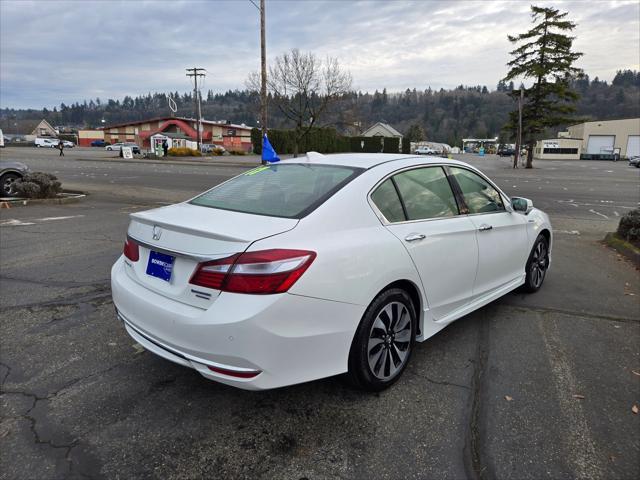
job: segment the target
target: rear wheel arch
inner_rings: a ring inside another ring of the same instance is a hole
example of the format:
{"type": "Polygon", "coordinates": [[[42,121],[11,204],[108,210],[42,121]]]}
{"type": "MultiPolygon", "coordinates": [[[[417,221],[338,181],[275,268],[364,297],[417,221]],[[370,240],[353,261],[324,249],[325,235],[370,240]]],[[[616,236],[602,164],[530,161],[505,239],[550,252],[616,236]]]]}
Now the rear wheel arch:
{"type": "Polygon", "coordinates": [[[387,290],[397,288],[404,290],[410,297],[417,317],[417,328],[416,335],[420,335],[423,330],[423,318],[422,311],[423,300],[419,288],[412,281],[405,279],[397,280],[387,285],[379,291],[376,294],[373,299],[377,298],[380,294],[387,290]]]}

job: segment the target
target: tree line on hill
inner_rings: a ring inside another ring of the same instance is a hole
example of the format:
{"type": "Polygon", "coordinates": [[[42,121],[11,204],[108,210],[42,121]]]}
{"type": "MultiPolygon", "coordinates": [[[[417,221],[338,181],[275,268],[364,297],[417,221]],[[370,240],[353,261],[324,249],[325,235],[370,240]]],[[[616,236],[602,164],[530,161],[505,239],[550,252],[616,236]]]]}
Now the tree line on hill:
{"type": "MultiPolygon", "coordinates": [[[[356,136],[378,121],[388,123],[414,141],[426,139],[458,146],[462,137],[486,138],[501,135],[506,141],[508,136],[503,129],[515,104],[509,93],[519,87],[500,81],[493,91],[484,86],[459,86],[453,89],[408,89],[403,92],[388,93],[386,89],[372,93],[352,91],[346,94],[328,111],[319,127],[332,126],[343,135],[356,136]]],[[[193,93],[148,93],[135,97],[127,96],[120,100],[93,99],[48,109],[0,109],[0,127],[7,133],[30,133],[27,129],[43,118],[53,125],[69,125],[88,128],[169,115],[168,96],[172,96],[177,106],[176,116],[194,117],[193,93]]],[[[640,72],[629,70],[617,71],[612,83],[587,76],[573,81],[573,88],[580,94],[576,113],[580,120],[640,117],[640,72]]],[[[209,120],[227,120],[238,124],[257,125],[259,102],[258,94],[247,90],[231,90],[224,93],[215,93],[210,90],[202,95],[202,116],[209,120]]],[[[281,129],[294,127],[275,107],[269,110],[269,127],[281,129]]]]}

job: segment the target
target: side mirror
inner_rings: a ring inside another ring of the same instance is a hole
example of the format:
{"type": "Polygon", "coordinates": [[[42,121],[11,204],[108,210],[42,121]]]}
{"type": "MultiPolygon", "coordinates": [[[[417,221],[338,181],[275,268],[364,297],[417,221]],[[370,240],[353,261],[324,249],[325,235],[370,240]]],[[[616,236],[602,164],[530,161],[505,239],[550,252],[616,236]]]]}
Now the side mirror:
{"type": "Polygon", "coordinates": [[[511,200],[511,205],[514,211],[523,213],[527,215],[532,211],[533,207],[533,203],[530,199],[518,197],[513,197],[511,200]]]}

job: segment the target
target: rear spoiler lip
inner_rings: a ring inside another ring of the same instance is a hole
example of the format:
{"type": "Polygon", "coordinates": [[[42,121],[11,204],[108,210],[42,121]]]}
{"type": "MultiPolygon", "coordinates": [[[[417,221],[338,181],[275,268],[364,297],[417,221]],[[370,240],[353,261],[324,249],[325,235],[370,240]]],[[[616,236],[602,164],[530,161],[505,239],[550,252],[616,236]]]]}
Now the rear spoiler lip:
{"type": "Polygon", "coordinates": [[[211,254],[210,255],[204,254],[197,254],[170,249],[157,246],[139,239],[129,234],[126,237],[141,246],[151,250],[173,256],[177,256],[191,259],[199,263],[225,258],[233,254],[234,253],[211,254]]]}
{"type": "Polygon", "coordinates": [[[248,239],[230,236],[190,227],[174,223],[171,223],[147,217],[140,213],[130,213],[130,218],[140,223],[152,226],[159,226],[165,228],[172,229],[184,233],[197,235],[203,237],[224,241],[242,243],[251,243],[256,239],[248,239]]]}

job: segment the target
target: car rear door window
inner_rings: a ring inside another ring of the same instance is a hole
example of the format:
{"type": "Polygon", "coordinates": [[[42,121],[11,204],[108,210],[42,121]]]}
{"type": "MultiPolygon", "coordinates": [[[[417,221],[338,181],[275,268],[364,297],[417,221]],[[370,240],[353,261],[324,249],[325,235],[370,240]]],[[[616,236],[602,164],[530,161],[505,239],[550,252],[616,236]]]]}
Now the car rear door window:
{"type": "Polygon", "coordinates": [[[470,214],[474,214],[501,211],[505,210],[504,204],[498,191],[479,175],[466,169],[457,167],[449,167],[452,174],[458,184],[470,214]]]}
{"type": "Polygon", "coordinates": [[[459,212],[455,197],[442,167],[423,167],[401,172],[393,177],[397,186],[409,220],[420,220],[456,216],[459,212]]]}
{"type": "Polygon", "coordinates": [[[379,210],[384,216],[387,221],[391,223],[405,221],[406,219],[398,193],[391,179],[386,179],[371,195],[371,199],[379,210]]]}
{"type": "Polygon", "coordinates": [[[288,218],[302,218],[320,205],[341,188],[362,172],[363,169],[342,166],[299,164],[274,164],[250,170],[202,194],[189,202],[195,205],[254,214],[288,218]]]}

